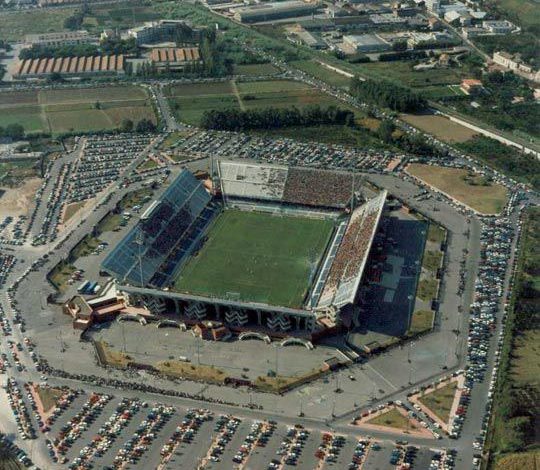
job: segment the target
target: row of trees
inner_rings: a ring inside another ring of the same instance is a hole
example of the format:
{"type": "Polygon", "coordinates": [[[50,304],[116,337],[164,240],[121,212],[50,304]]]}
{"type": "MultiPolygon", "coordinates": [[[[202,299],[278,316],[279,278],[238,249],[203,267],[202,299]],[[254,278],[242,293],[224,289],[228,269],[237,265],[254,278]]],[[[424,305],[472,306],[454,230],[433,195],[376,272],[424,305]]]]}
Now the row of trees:
{"type": "Polygon", "coordinates": [[[153,132],[156,130],[156,126],[151,120],[147,119],[142,119],[135,125],[133,121],[129,119],[124,119],[121,124],[120,131],[125,132],[132,132],[134,131],[140,133],[144,133],[153,132]]]}
{"type": "Polygon", "coordinates": [[[56,47],[35,47],[22,49],[19,54],[19,59],[57,58],[62,57],[80,56],[113,55],[123,54],[126,55],[138,55],[138,49],[135,38],[124,39],[108,38],[98,45],[94,44],[80,44],[64,45],[56,47]]]}
{"type": "Polygon", "coordinates": [[[540,190],[540,161],[533,155],[522,153],[517,149],[513,147],[505,145],[493,139],[482,136],[477,136],[472,139],[454,145],[463,151],[483,161],[487,164],[516,179],[530,184],[536,190],[540,190]]]}
{"type": "Polygon", "coordinates": [[[90,10],[86,2],[81,8],[74,12],[71,16],[67,17],[64,21],[64,28],[70,30],[74,31],[80,29],[81,29],[83,23],[86,15],[90,13],[90,10]]]}
{"type": "Polygon", "coordinates": [[[201,120],[201,127],[208,129],[235,131],[254,129],[267,129],[297,126],[309,126],[327,124],[354,125],[354,115],[352,111],[330,106],[325,108],[315,105],[300,109],[295,107],[258,109],[243,111],[236,109],[214,110],[206,111],[201,120]]]}
{"type": "Polygon", "coordinates": [[[15,140],[19,140],[23,138],[25,134],[24,128],[21,124],[13,123],[15,124],[10,124],[5,127],[0,127],[0,138],[4,137],[11,138],[15,140]]]}
{"type": "Polygon", "coordinates": [[[363,81],[356,77],[351,80],[351,85],[350,90],[353,95],[362,101],[375,104],[381,105],[400,112],[414,112],[422,110],[427,106],[427,102],[425,98],[408,88],[391,83],[387,81],[375,81],[370,79],[363,81]]]}

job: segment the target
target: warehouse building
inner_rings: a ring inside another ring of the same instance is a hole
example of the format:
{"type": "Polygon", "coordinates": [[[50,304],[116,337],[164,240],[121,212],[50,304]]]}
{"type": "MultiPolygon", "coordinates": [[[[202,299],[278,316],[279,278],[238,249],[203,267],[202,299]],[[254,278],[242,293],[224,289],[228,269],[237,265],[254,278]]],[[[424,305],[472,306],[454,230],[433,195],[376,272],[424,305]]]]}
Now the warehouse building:
{"type": "Polygon", "coordinates": [[[73,57],[53,58],[29,59],[21,61],[13,78],[25,79],[34,78],[45,78],[52,74],[58,73],[64,76],[71,77],[77,77],[93,75],[99,75],[124,74],[124,55],[111,55],[109,56],[73,57]]]}
{"type": "Polygon", "coordinates": [[[199,50],[196,46],[191,48],[153,48],[150,54],[150,59],[157,68],[159,70],[163,70],[167,69],[173,71],[182,70],[188,66],[198,64],[202,62],[199,50]]]}
{"type": "Polygon", "coordinates": [[[363,53],[382,52],[390,50],[392,46],[388,41],[386,41],[376,34],[365,34],[361,35],[349,35],[343,36],[343,46],[345,50],[351,53],[361,52],[363,53]]]}
{"type": "Polygon", "coordinates": [[[288,1],[276,2],[262,3],[234,9],[234,18],[244,23],[251,23],[297,17],[306,16],[316,12],[321,6],[318,2],[308,3],[297,0],[286,0],[288,1]]]}

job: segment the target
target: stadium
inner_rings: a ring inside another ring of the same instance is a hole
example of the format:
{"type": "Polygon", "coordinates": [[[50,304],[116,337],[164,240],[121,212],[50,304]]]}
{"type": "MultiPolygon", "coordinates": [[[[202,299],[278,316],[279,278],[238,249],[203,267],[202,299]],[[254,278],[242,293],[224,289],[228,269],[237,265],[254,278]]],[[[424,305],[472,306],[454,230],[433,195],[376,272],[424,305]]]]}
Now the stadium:
{"type": "Polygon", "coordinates": [[[385,204],[385,190],[369,200],[359,201],[355,191],[355,176],[350,173],[238,161],[216,161],[211,185],[206,185],[185,168],[158,199],[152,202],[134,226],[102,262],[102,270],[116,278],[119,290],[126,293],[132,305],[143,306],[156,315],[176,317],[189,324],[211,319],[221,322],[234,332],[259,331],[272,336],[297,336],[313,338],[340,327],[342,313],[353,306],[385,204]]]}

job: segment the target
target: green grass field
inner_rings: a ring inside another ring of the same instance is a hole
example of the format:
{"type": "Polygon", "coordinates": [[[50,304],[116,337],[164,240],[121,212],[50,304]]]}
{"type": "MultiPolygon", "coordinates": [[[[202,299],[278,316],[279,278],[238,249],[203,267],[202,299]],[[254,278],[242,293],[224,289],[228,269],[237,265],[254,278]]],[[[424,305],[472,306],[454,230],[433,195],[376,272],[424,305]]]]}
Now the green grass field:
{"type": "Polygon", "coordinates": [[[274,216],[268,213],[227,210],[219,216],[209,234],[209,238],[199,253],[188,262],[175,282],[174,288],[179,291],[202,295],[228,297],[238,300],[257,302],[296,308],[301,307],[333,229],[333,221],[289,216],[274,216]]]}
{"type": "Polygon", "coordinates": [[[453,381],[448,384],[420,398],[419,401],[432,411],[440,419],[445,423],[449,421],[451,408],[452,406],[457,388],[457,382],[453,381]]]}
{"type": "Polygon", "coordinates": [[[272,107],[284,107],[295,106],[299,108],[316,104],[323,106],[333,105],[343,107],[343,104],[332,97],[323,93],[303,83],[287,80],[268,80],[252,82],[229,82],[177,85],[170,86],[166,90],[166,94],[171,104],[171,108],[179,120],[193,125],[198,125],[203,114],[206,110],[227,109],[258,109],[272,107]]]}
{"type": "Polygon", "coordinates": [[[132,119],[135,123],[144,118],[156,121],[153,109],[148,96],[145,90],[136,86],[122,86],[118,87],[70,89],[46,90],[23,92],[3,93],[0,103],[0,126],[16,123],[22,124],[26,132],[50,132],[54,134],[77,131],[79,132],[105,130],[110,130],[119,127],[123,119],[132,119]]]}
{"type": "MultiPolygon", "coordinates": [[[[298,61],[291,62],[291,65],[301,70],[314,76],[330,85],[343,88],[348,89],[351,81],[351,78],[337,72],[331,70],[323,66],[319,63],[313,60],[304,60],[298,61]]],[[[346,69],[346,64],[344,63],[342,68],[346,69]]]]}

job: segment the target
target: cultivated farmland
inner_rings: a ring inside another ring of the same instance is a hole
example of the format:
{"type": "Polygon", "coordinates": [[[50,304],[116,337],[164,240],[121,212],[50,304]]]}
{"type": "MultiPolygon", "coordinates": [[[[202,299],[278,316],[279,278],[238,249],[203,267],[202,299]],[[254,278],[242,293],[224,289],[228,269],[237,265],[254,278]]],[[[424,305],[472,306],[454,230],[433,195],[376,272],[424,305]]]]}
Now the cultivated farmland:
{"type": "Polygon", "coordinates": [[[149,97],[144,89],[136,86],[112,86],[105,88],[89,88],[42,90],[4,93],[0,94],[0,126],[16,123],[22,124],[27,132],[49,132],[56,134],[76,131],[78,132],[108,130],[119,127],[123,119],[130,119],[135,123],[144,118],[156,121],[149,97]]]}
{"type": "Polygon", "coordinates": [[[409,114],[402,114],[400,117],[406,122],[419,129],[432,135],[441,140],[449,143],[464,142],[469,140],[477,134],[474,130],[468,128],[452,121],[446,117],[430,114],[417,115],[409,114]]]}
{"type": "Polygon", "coordinates": [[[332,97],[322,93],[303,83],[287,80],[268,80],[266,81],[240,82],[230,81],[226,82],[182,85],[174,85],[166,89],[166,93],[171,103],[171,107],[179,120],[193,125],[198,125],[203,114],[206,110],[227,109],[257,109],[271,107],[279,107],[296,106],[300,108],[310,105],[317,104],[323,106],[334,105],[338,106],[343,105],[332,97]]]}

